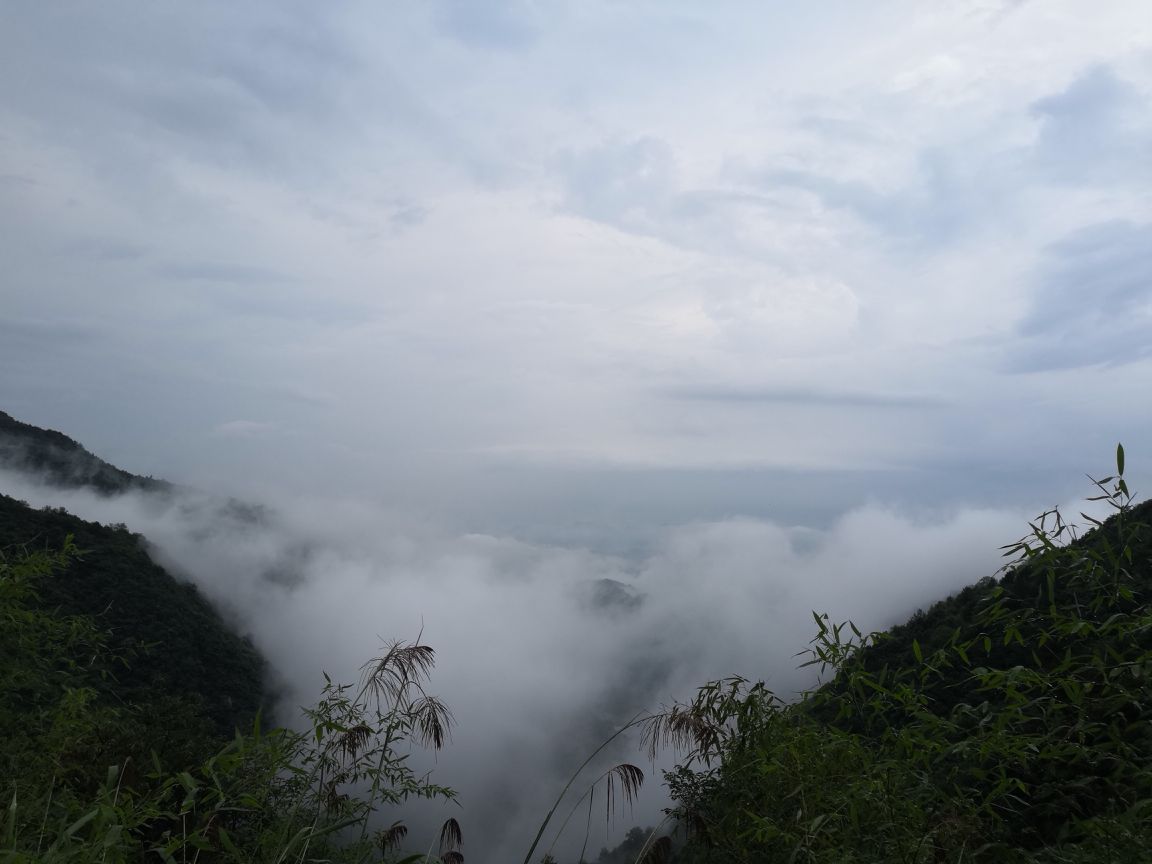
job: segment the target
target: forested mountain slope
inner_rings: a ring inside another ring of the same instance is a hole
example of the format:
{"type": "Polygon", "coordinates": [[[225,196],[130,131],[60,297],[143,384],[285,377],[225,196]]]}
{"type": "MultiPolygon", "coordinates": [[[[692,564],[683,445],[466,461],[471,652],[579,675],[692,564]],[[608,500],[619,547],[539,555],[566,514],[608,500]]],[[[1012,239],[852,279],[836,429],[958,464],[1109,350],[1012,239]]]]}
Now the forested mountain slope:
{"type": "MultiPolygon", "coordinates": [[[[915,614],[909,621],[894,627],[855,658],[860,667],[873,673],[905,666],[915,654],[932,655],[955,644],[973,643],[982,650],[985,635],[991,642],[989,617],[994,605],[1000,608],[998,619],[1031,611],[1041,612],[1070,607],[1088,614],[1088,604],[1101,602],[1079,576],[1078,567],[1123,568],[1123,579],[1117,576],[1113,589],[1133,594],[1130,599],[1117,603],[1114,611],[1126,614],[1139,607],[1139,598],[1152,596],[1152,500],[1138,504],[1084,534],[1058,553],[1031,555],[998,578],[989,576],[915,614]]],[[[1058,661],[1056,647],[1065,645],[1066,639],[1031,646],[1020,639],[1001,637],[980,654],[984,667],[1002,669],[1032,664],[1048,657],[1047,665],[1058,661]]],[[[933,700],[952,703],[969,695],[969,685],[958,670],[952,675],[934,679],[933,700]]],[[[1090,639],[1087,628],[1068,635],[1090,639]]],[[[1071,535],[1066,529],[1064,537],[1050,539],[1069,540],[1071,535]]]]}
{"type": "Polygon", "coordinates": [[[0,494],[0,547],[10,556],[19,550],[61,550],[70,537],[78,553],[59,571],[39,584],[37,606],[67,616],[88,616],[110,634],[110,648],[131,657],[104,685],[105,696],[139,706],[163,696],[190,700],[218,733],[230,736],[235,725],[249,726],[263,699],[263,662],[249,641],[237,635],[194,586],[177,580],[151,559],[144,539],[121,528],[85,521],[58,509],[37,509],[0,494]]]}
{"type": "MultiPolygon", "coordinates": [[[[333,682],[315,670],[324,696],[296,720],[306,733],[255,721],[265,702],[264,662],[192,585],[174,578],[151,558],[147,540],[122,526],[88,522],[57,508],[38,509],[0,493],[0,801],[0,862],[90,861],[117,862],[196,860],[203,862],[322,860],[364,861],[373,851],[393,857],[406,833],[396,808],[410,797],[446,801],[455,795],[407,766],[411,744],[442,747],[452,718],[444,705],[423,690],[434,652],[427,646],[392,643],[371,663],[359,688],[333,682]],[[368,821],[380,809],[392,810],[391,827],[379,832],[368,821]]],[[[146,506],[175,511],[194,524],[243,530],[269,517],[266,509],[124,472],[88,452],[68,436],[24,424],[0,412],[0,468],[21,473],[40,486],[90,491],[106,496],[144,492],[146,506]]],[[[450,818],[440,836],[438,860],[460,864],[460,827],[450,818]]]]}
{"type": "MultiPolygon", "coordinates": [[[[98,742],[87,740],[88,759],[118,761],[130,756],[145,765],[154,751],[166,761],[184,765],[215,750],[238,727],[248,729],[264,702],[264,662],[248,640],[241,637],[191,584],[176,579],[150,557],[147,541],[124,528],[86,521],[57,508],[35,509],[0,492],[0,554],[9,562],[37,552],[52,558],[67,547],[71,552],[55,564],[51,577],[36,580],[35,588],[22,593],[22,605],[51,629],[61,622],[99,634],[99,652],[84,639],[56,659],[70,669],[88,669],[72,687],[92,718],[108,711],[117,721],[99,727],[98,742]],[[91,669],[93,655],[106,658],[91,669]]],[[[160,495],[166,503],[177,487],[162,481],[130,474],[96,457],[70,437],[21,422],[0,411],[0,467],[25,474],[36,483],[68,489],[88,489],[102,495],[142,492],[160,495]]],[[[2,693],[4,723],[11,729],[35,727],[36,700],[23,691],[2,693]]]]}
{"type": "Polygon", "coordinates": [[[172,489],[171,484],[154,478],[135,475],[114,466],[91,453],[73,439],[57,431],[44,429],[17,420],[0,410],[0,468],[17,471],[30,475],[39,481],[63,488],[90,488],[105,495],[131,491],[166,492],[172,489]]]}
{"type": "MultiPolygon", "coordinates": [[[[300,716],[305,732],[256,724],[221,735],[220,723],[252,711],[259,693],[259,665],[249,647],[227,632],[195,592],[173,582],[140,551],[137,538],[123,531],[95,526],[55,511],[34,511],[4,498],[0,519],[18,535],[35,528],[35,542],[0,552],[0,801],[0,861],[12,864],[89,861],[108,864],[321,861],[362,862],[397,859],[406,833],[398,808],[411,797],[449,803],[455,794],[407,765],[412,743],[438,749],[446,741],[452,714],[424,688],[435,655],[429,646],[391,643],[369,664],[359,685],[342,685],[325,678],[321,701],[300,716]],[[67,530],[90,548],[80,553],[68,535],[55,547],[57,530],[67,530]],[[162,640],[142,646],[141,635],[162,640]]],[[[462,864],[460,827],[453,816],[442,826],[435,861],[462,864]]]]}
{"type": "Polygon", "coordinates": [[[652,741],[681,741],[690,757],[666,777],[676,806],[672,814],[693,836],[680,858],[694,862],[798,861],[909,862],[1146,862],[1152,823],[1152,503],[1134,505],[1122,478],[1124,452],[1118,451],[1118,475],[1099,482],[1102,495],[1117,511],[1107,522],[1077,540],[1057,512],[1047,513],[1010,552],[1020,558],[1000,579],[987,578],[885,634],[867,635],[818,615],[809,663],[831,678],[796,704],[784,704],[762,685],[734,678],[702,687],[695,700],[655,719],[649,730],[652,741]]]}

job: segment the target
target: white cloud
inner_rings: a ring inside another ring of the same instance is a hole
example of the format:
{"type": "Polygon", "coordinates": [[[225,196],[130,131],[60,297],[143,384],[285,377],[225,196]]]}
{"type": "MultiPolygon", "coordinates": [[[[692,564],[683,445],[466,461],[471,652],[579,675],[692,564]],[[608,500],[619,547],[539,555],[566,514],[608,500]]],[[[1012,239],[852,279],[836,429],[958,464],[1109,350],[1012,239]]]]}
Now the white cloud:
{"type": "MultiPolygon", "coordinates": [[[[285,718],[317,696],[322,671],[349,680],[386,638],[422,638],[438,651],[433,686],[459,719],[451,746],[437,758],[435,779],[459,788],[469,856],[489,863],[523,853],[550,801],[573,770],[615,727],[637,712],[692,693],[704,681],[735,674],[763,680],[784,697],[813,682],[794,657],[812,637],[812,609],[855,622],[865,630],[885,627],[999,567],[998,547],[1021,534],[1023,514],[1001,510],[968,510],[933,519],[917,518],[875,505],[850,511],[825,530],[745,518],[667,526],[638,554],[625,556],[486,535],[454,535],[391,513],[365,500],[287,500],[256,522],[237,518],[220,500],[194,492],[160,498],[53,491],[8,474],[0,482],[5,492],[39,505],[63,506],[85,518],[124,524],[147,535],[159,560],[200,587],[248,632],[286,686],[281,709],[285,718]]],[[[657,771],[634,819],[651,822],[662,803],[657,771]]],[[[607,756],[643,762],[630,742],[607,756]]]]}

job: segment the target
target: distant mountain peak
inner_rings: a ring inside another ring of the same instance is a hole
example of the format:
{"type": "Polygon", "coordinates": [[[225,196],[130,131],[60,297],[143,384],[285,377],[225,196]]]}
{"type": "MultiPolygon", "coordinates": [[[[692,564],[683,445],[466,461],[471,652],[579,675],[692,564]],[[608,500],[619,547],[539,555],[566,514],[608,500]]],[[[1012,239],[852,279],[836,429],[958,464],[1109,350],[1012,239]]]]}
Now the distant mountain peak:
{"type": "Polygon", "coordinates": [[[131,491],[168,492],[174,488],[167,481],[131,474],[97,457],[75,440],[60,432],[35,426],[18,420],[0,410],[0,469],[22,473],[40,482],[61,488],[88,488],[106,496],[131,491]]]}

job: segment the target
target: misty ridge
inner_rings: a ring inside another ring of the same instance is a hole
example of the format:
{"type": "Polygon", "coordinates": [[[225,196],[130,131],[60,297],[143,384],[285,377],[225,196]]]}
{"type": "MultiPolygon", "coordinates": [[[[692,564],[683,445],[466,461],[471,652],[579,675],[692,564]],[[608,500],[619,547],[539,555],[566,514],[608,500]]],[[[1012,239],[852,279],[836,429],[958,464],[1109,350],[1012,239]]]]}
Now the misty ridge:
{"type": "MultiPolygon", "coordinates": [[[[559,809],[531,859],[578,860],[605,845],[601,860],[734,860],[769,848],[773,833],[738,854],[720,842],[742,804],[728,803],[723,767],[745,758],[749,709],[775,719],[789,703],[865,741],[898,727],[899,701],[846,720],[825,704],[850,692],[854,675],[881,671],[873,692],[889,692],[887,679],[934,651],[947,653],[964,627],[981,626],[964,637],[985,644],[988,623],[978,618],[978,590],[968,587],[943,607],[932,604],[998,569],[1001,548],[1027,523],[1017,512],[965,511],[928,525],[876,506],[850,512],[824,531],[743,518],[671,527],[645,554],[631,557],[522,542],[505,536],[445,534],[358,501],[282,501],[270,508],[123,472],[64,436],[0,415],[6,561],[18,547],[52,553],[68,544],[121,550],[107,555],[133,572],[159,565],[195,590],[192,599],[151,599],[181,620],[200,594],[212,604],[199,634],[134,632],[131,615],[111,628],[129,651],[132,638],[152,646],[125,660],[115,698],[130,712],[135,702],[171,728],[138,735],[169,760],[205,759],[231,717],[243,732],[261,710],[264,722],[343,735],[372,727],[368,702],[323,682],[355,681],[370,657],[384,677],[402,669],[387,694],[396,706],[432,708],[399,738],[436,746],[404,750],[403,770],[383,778],[368,771],[339,777],[351,798],[385,784],[405,791],[384,814],[334,809],[353,821],[314,840],[336,858],[361,816],[386,860],[439,835],[441,860],[519,861],[575,767],[594,754],[582,783],[601,776],[598,787],[580,787],[559,809]],[[191,672],[160,673],[165,641],[178,642],[191,672]],[[903,623],[889,639],[853,655],[878,631],[903,623]],[[435,660],[413,653],[419,645],[435,648],[435,660]],[[662,827],[654,834],[625,829],[635,824],[662,827]],[[816,654],[801,666],[816,627],[816,654]],[[309,705],[323,705],[323,716],[299,713],[309,705]],[[857,643],[841,627],[834,622],[850,620],[857,643]],[[639,716],[649,721],[615,735],[639,716]],[[203,653],[223,649],[228,663],[203,653]],[[692,737],[714,721],[712,736],[692,737]]],[[[114,564],[92,583],[74,577],[69,590],[90,602],[59,607],[105,626],[126,606],[143,622],[156,617],[134,600],[135,581],[116,594],[114,564]]],[[[1030,801],[1024,819],[992,791],[988,815],[1004,830],[1032,832],[1014,855],[1047,850],[1079,803],[1045,816],[1040,802],[1030,801]]],[[[932,854],[961,855],[980,821],[975,811],[920,842],[932,854]]],[[[201,853],[237,859],[213,833],[210,815],[197,842],[201,853]]],[[[817,845],[841,813],[801,830],[787,842],[817,845]]],[[[1027,798],[1035,769],[1027,769],[1012,795],[1027,798]]],[[[164,832],[154,812],[131,830],[164,832]]],[[[1104,496],[1088,513],[1104,516],[1117,498],[1104,496]]],[[[97,568],[85,554],[57,566],[97,568]]],[[[1149,733],[1141,714],[1123,735],[1149,733]]],[[[922,667],[916,699],[932,692],[922,667]]],[[[1076,844],[1095,834],[1063,828],[1076,844]]],[[[946,679],[951,661],[929,667],[946,679]]],[[[1134,795],[1146,781],[1125,777],[1134,795]]],[[[948,678],[941,693],[962,687],[948,678]]],[[[125,767],[127,782],[145,782],[125,767]]],[[[341,753],[357,756],[345,737],[341,753]]]]}

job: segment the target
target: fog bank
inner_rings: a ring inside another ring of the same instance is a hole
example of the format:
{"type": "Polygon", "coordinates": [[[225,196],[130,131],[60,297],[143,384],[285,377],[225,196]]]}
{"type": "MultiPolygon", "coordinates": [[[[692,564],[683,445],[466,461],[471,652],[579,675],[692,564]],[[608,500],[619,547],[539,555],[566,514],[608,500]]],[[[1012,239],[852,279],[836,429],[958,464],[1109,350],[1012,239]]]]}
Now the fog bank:
{"type": "MultiPolygon", "coordinates": [[[[783,696],[813,683],[794,658],[812,636],[812,609],[869,629],[884,628],[999,567],[998,547],[1023,533],[1026,514],[1004,510],[963,510],[930,522],[875,504],[851,509],[823,530],[746,517],[668,527],[635,556],[531,543],[512,537],[447,532],[357,499],[280,499],[273,510],[243,508],[191,490],[169,499],[145,494],[111,497],[40,487],[19,476],[0,474],[0,489],[37,506],[61,506],[85,519],[124,524],[148,538],[159,561],[200,587],[251,638],[269,661],[281,689],[280,720],[292,722],[295,707],[315,701],[324,672],[349,681],[386,639],[421,639],[438,651],[431,691],[445,699],[459,721],[450,744],[438,757],[434,777],[459,791],[468,858],[483,864],[521,856],[569,772],[620,723],[640,710],[688,697],[706,680],[731,675],[762,679],[783,696]]],[[[657,770],[649,779],[635,814],[617,819],[616,835],[638,822],[652,823],[663,803],[657,770]]],[[[651,769],[627,741],[607,759],[628,759],[651,769]]],[[[615,843],[595,827],[591,847],[615,843]]]]}

